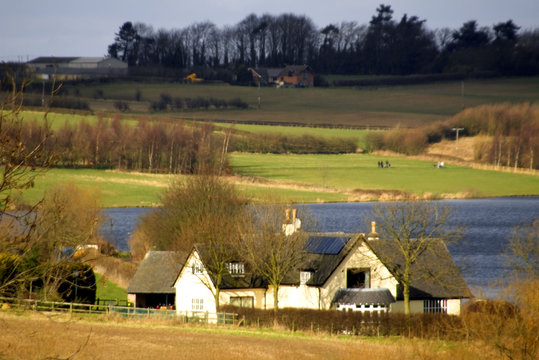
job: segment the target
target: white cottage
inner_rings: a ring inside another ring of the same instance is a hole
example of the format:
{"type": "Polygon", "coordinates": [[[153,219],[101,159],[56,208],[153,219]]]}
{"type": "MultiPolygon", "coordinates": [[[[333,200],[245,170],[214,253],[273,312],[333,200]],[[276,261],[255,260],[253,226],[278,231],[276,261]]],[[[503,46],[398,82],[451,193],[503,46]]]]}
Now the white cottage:
{"type": "MultiPolygon", "coordinates": [[[[279,290],[279,308],[333,309],[363,311],[385,311],[404,312],[402,289],[391,270],[402,265],[402,259],[396,250],[394,242],[380,239],[372,234],[317,233],[309,235],[305,250],[305,260],[286,276],[279,290]],[[384,262],[380,259],[392,259],[384,262]]],[[[414,266],[415,277],[412,282],[411,293],[411,313],[433,312],[459,314],[462,300],[471,297],[471,293],[443,242],[439,241],[435,246],[424,253],[414,266]],[[437,275],[433,277],[423,276],[428,273],[437,275]]],[[[214,282],[205,270],[203,257],[199,247],[195,246],[181,269],[173,286],[175,290],[176,308],[178,312],[203,311],[212,313],[216,311],[214,296],[214,282]]],[[[265,309],[274,308],[272,289],[263,279],[249,272],[247,265],[240,262],[231,262],[227,264],[229,272],[225,277],[220,292],[220,304],[265,309]]]]}

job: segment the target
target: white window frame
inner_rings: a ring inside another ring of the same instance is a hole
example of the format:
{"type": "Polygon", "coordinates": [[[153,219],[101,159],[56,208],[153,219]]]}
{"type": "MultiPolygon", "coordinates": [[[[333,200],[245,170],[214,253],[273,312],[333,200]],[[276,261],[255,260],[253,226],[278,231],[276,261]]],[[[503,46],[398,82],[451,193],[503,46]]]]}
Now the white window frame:
{"type": "Polygon", "coordinates": [[[313,272],[311,271],[300,271],[300,285],[306,285],[308,281],[312,278],[313,272]]]}
{"type": "Polygon", "coordinates": [[[447,299],[426,299],[423,303],[423,312],[426,313],[442,313],[447,314],[447,299]]]}
{"type": "Polygon", "coordinates": [[[229,302],[230,305],[239,307],[244,308],[254,308],[254,297],[252,296],[231,296],[229,302]]]}
{"type": "Polygon", "coordinates": [[[240,262],[227,262],[229,263],[225,263],[225,265],[227,269],[232,276],[237,276],[246,274],[245,273],[245,264],[240,262]]]}
{"type": "Polygon", "coordinates": [[[204,273],[204,269],[203,265],[199,262],[193,262],[192,265],[192,273],[196,275],[199,275],[204,273]]]}
{"type": "Polygon", "coordinates": [[[192,311],[203,311],[204,309],[204,299],[202,298],[192,298],[192,311]]]}

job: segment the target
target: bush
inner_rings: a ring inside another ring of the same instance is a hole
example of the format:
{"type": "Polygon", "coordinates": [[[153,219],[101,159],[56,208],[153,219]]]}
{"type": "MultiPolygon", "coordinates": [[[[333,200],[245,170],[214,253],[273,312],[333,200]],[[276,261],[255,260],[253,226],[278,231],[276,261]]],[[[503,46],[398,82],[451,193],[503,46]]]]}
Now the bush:
{"type": "Polygon", "coordinates": [[[314,86],[317,87],[328,87],[329,85],[328,81],[321,75],[317,74],[315,74],[314,79],[314,86]]]}
{"type": "Polygon", "coordinates": [[[115,108],[119,111],[124,112],[128,110],[129,110],[129,105],[128,103],[124,101],[119,100],[114,102],[114,108],[115,108]]]}
{"type": "Polygon", "coordinates": [[[183,101],[180,97],[176,97],[175,99],[174,97],[174,105],[175,109],[180,110],[183,108],[183,101]]]}
{"type": "Polygon", "coordinates": [[[240,99],[241,98],[235,98],[228,101],[228,106],[232,107],[236,107],[242,109],[246,109],[248,108],[248,104],[240,99]]]}
{"type": "Polygon", "coordinates": [[[6,253],[0,253],[0,296],[11,297],[15,297],[17,294],[17,284],[13,281],[16,279],[18,271],[17,264],[20,260],[17,255],[6,253]]]}
{"type": "Polygon", "coordinates": [[[380,132],[370,132],[366,134],[365,139],[365,149],[367,152],[371,152],[382,149],[384,144],[383,137],[384,139],[384,133],[380,132]]]}
{"type": "Polygon", "coordinates": [[[223,306],[222,311],[238,313],[240,319],[244,320],[246,326],[262,328],[272,328],[276,321],[278,325],[290,331],[297,331],[334,334],[340,334],[366,336],[394,336],[415,337],[427,339],[439,339],[454,340],[463,339],[465,335],[461,332],[462,324],[459,317],[442,314],[416,314],[407,316],[403,314],[358,312],[350,311],[298,309],[280,309],[275,320],[273,310],[264,310],[223,306]]]}
{"type": "Polygon", "coordinates": [[[58,287],[58,292],[64,301],[81,303],[94,304],[96,296],[96,284],[95,275],[91,266],[87,264],[78,264],[66,265],[65,271],[70,274],[62,284],[58,287]]]}
{"type": "Polygon", "coordinates": [[[96,90],[95,90],[94,94],[94,98],[97,99],[104,99],[104,94],[103,90],[99,89],[98,89],[96,90]]]}
{"type": "Polygon", "coordinates": [[[78,98],[62,97],[55,97],[51,105],[53,107],[61,108],[65,108],[81,110],[90,110],[90,106],[89,106],[88,102],[82,100],[78,98]]]}

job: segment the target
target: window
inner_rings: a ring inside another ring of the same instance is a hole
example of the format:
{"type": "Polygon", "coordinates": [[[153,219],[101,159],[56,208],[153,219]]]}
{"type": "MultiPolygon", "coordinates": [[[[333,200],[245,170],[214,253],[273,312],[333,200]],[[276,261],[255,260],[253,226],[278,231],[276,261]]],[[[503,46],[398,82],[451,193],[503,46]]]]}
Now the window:
{"type": "Polygon", "coordinates": [[[300,283],[301,285],[305,285],[311,278],[313,273],[310,271],[300,271],[300,283]]]}
{"type": "Polygon", "coordinates": [[[197,262],[194,262],[192,265],[192,273],[195,274],[203,274],[204,270],[204,269],[201,263],[197,262]]]}
{"type": "Polygon", "coordinates": [[[193,298],[192,301],[192,311],[200,311],[204,310],[204,299],[200,298],[193,298]]]}
{"type": "Polygon", "coordinates": [[[236,297],[230,297],[230,305],[239,307],[248,308],[253,308],[254,306],[254,297],[250,296],[246,296],[242,297],[238,296],[236,297]]]}
{"type": "Polygon", "coordinates": [[[347,269],[347,279],[346,277],[347,284],[347,288],[370,288],[370,269],[347,269]]]}
{"type": "Polygon", "coordinates": [[[226,263],[225,265],[227,268],[230,274],[234,276],[235,275],[244,275],[245,271],[245,268],[244,263],[234,262],[230,262],[232,263],[226,263]]]}
{"type": "Polygon", "coordinates": [[[429,300],[424,300],[424,304],[423,311],[425,313],[447,313],[447,299],[427,299],[429,300]]]}

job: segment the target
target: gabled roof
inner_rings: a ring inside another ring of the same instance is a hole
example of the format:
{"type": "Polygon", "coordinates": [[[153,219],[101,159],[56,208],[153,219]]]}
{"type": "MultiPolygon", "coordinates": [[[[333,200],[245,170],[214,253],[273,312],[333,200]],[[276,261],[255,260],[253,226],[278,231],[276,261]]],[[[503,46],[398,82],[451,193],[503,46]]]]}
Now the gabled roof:
{"type": "MultiPolygon", "coordinates": [[[[267,285],[263,278],[252,273],[247,266],[245,273],[240,275],[232,275],[228,274],[223,277],[221,285],[221,289],[255,288],[259,288],[266,287],[267,285]]],[[[205,264],[207,264],[209,258],[208,247],[204,244],[198,243],[193,246],[193,251],[197,252],[201,260],[205,264]]],[[[211,274],[209,274],[211,280],[215,285],[215,280],[211,274]]],[[[231,258],[231,262],[235,262],[231,258]]]]}
{"type": "MultiPolygon", "coordinates": [[[[412,274],[410,294],[411,299],[440,298],[468,298],[472,296],[471,292],[468,287],[446,246],[442,240],[436,239],[421,255],[418,259],[412,266],[412,274]]],[[[396,269],[404,267],[404,258],[402,254],[399,250],[396,241],[375,239],[369,239],[366,244],[382,262],[394,276],[396,269]]],[[[399,289],[397,296],[398,301],[403,298],[401,285],[399,289]]]]}
{"type": "Polygon", "coordinates": [[[323,234],[314,234],[309,237],[306,244],[306,254],[302,264],[299,264],[298,268],[288,273],[283,282],[283,285],[299,285],[300,276],[299,274],[301,270],[313,271],[313,275],[306,285],[317,286],[322,286],[354,247],[358,240],[360,234],[328,233],[323,234]]]}
{"type": "Polygon", "coordinates": [[[127,293],[175,293],[174,283],[187,258],[187,254],[182,252],[164,251],[149,251],[144,258],[137,270],[127,289],[127,293]]]}
{"type": "Polygon", "coordinates": [[[309,65],[287,65],[279,74],[279,76],[296,76],[306,71],[311,72],[312,72],[312,70],[309,65]]]}

